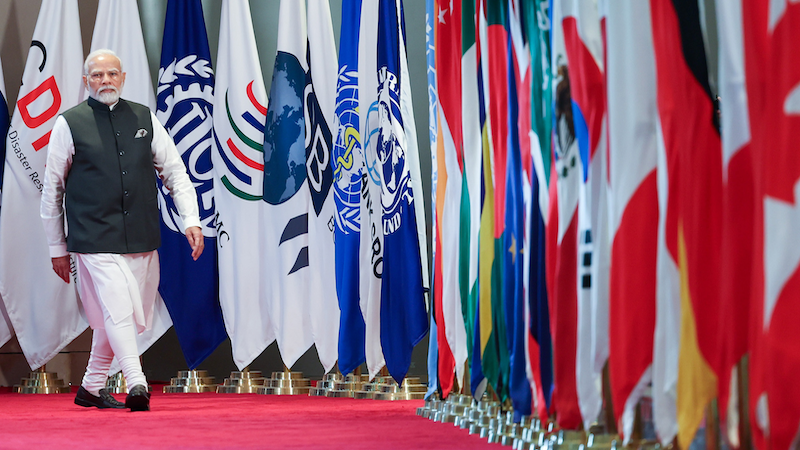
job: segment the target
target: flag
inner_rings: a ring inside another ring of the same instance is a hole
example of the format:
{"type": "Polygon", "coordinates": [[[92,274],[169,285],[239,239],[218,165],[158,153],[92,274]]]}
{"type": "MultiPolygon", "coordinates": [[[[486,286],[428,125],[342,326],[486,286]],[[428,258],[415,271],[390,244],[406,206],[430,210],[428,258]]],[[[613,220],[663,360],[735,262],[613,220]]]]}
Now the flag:
{"type": "MultiPolygon", "coordinates": [[[[101,0],[98,5],[97,16],[93,33],[91,51],[105,48],[113,50],[121,60],[126,77],[126,82],[122,93],[124,98],[144,105],[155,111],[156,104],[137,5],[135,0],[114,1],[110,0],[101,0]]],[[[169,314],[161,297],[157,292],[151,328],[137,335],[137,347],[141,355],[167,331],[172,324],[169,314]]],[[[120,369],[115,359],[110,369],[110,373],[117,373],[120,369]]],[[[88,98],[88,91],[83,87],[83,99],[88,98]]]]}
{"type": "Polygon", "coordinates": [[[192,261],[190,247],[183,233],[183,225],[172,200],[159,180],[159,203],[162,221],[161,229],[162,245],[159,251],[161,274],[159,290],[169,311],[186,361],[190,369],[194,369],[227,338],[218,295],[217,247],[212,162],[212,117],[214,78],[205,26],[200,2],[189,0],[170,0],[167,5],[157,92],[157,117],[168,131],[175,143],[197,192],[202,229],[205,240],[205,249],[198,261],[192,261]]]}
{"type": "MultiPolygon", "coordinates": [[[[156,106],[155,97],[144,42],[137,4],[134,0],[115,1],[111,0],[99,0],[97,14],[92,39],[91,51],[105,48],[113,50],[121,59],[123,66],[123,71],[127,73],[123,94],[124,98],[144,105],[155,111],[156,106]]],[[[88,91],[84,90],[84,99],[88,97],[88,91]]]]}
{"type": "Polygon", "coordinates": [[[678,423],[678,444],[687,449],[704,417],[706,405],[717,396],[718,378],[714,371],[718,354],[720,272],[722,201],[722,156],[717,114],[709,85],[708,72],[703,41],[695,38],[702,35],[698,2],[679,3],[655,0],[650,3],[656,66],[659,117],[664,143],[669,190],[666,211],[665,237],[667,249],[678,270],[680,291],[680,324],[676,403],[678,423]]]}
{"type": "MultiPolygon", "coordinates": [[[[608,282],[607,182],[605,120],[604,51],[596,0],[567,0],[562,3],[564,41],[568,63],[574,127],[582,175],[582,182],[578,189],[577,223],[579,240],[578,249],[578,282],[576,370],[578,399],[585,429],[598,418],[602,405],[601,381],[603,368],[608,352],[608,282]]],[[[566,163],[572,165],[572,160],[567,158],[566,163]]],[[[573,189],[564,185],[567,190],[573,189]]]]}
{"type": "MultiPolygon", "coordinates": [[[[385,361],[381,341],[380,319],[382,275],[384,271],[384,239],[379,210],[377,206],[381,197],[381,174],[378,165],[376,148],[379,123],[378,119],[377,76],[359,76],[359,116],[362,150],[364,155],[365,171],[362,181],[362,198],[360,212],[363,227],[368,233],[361,233],[359,249],[360,260],[359,285],[360,304],[365,323],[365,354],[370,378],[374,378],[385,365],[385,361]]],[[[360,25],[358,66],[360,74],[377,74],[378,68],[375,44],[378,40],[379,0],[363,0],[360,25]]]]}
{"type": "Polygon", "coordinates": [[[527,362],[529,345],[526,318],[528,303],[526,294],[530,288],[530,277],[525,275],[524,268],[531,269],[525,257],[530,251],[530,236],[526,232],[528,220],[526,213],[531,205],[530,188],[532,177],[530,138],[531,123],[530,108],[530,54],[522,30],[522,11],[519,2],[510,0],[508,4],[508,99],[509,141],[506,180],[506,237],[504,247],[505,289],[504,296],[510,361],[509,392],[514,410],[514,419],[518,420],[523,416],[529,416],[532,411],[532,387],[529,381],[527,362]]]}
{"type": "MultiPolygon", "coordinates": [[[[756,222],[756,250],[763,250],[763,269],[764,281],[758,284],[756,307],[751,332],[755,336],[751,341],[751,408],[755,410],[754,444],[762,448],[786,449],[800,446],[800,391],[792,380],[800,366],[796,325],[791,318],[798,313],[798,281],[800,277],[800,258],[795,230],[800,219],[797,203],[800,169],[796,155],[795,131],[800,123],[800,65],[793,56],[792,42],[796,42],[800,23],[800,4],[782,1],[765,4],[745,0],[742,4],[742,16],[744,20],[744,56],[748,111],[757,172],[757,198],[763,208],[763,219],[756,222]]],[[[730,176],[737,155],[733,155],[728,163],[730,176]]]]}
{"type": "MultiPolygon", "coordinates": [[[[439,333],[444,330],[445,342],[439,342],[440,348],[446,343],[452,353],[455,373],[459,386],[463,386],[464,367],[468,356],[467,339],[462,303],[466,301],[462,296],[460,273],[462,260],[468,264],[468,255],[460,255],[461,250],[467,251],[460,243],[462,232],[468,242],[469,234],[462,226],[469,227],[469,217],[462,218],[461,212],[462,206],[463,158],[461,60],[462,49],[461,40],[461,1],[439,0],[438,5],[438,19],[436,23],[436,65],[438,108],[438,121],[442,138],[437,144],[441,149],[444,163],[439,172],[440,182],[444,182],[444,189],[436,199],[442,203],[441,215],[436,215],[441,224],[437,234],[441,247],[439,255],[442,272],[441,288],[442,292],[442,313],[443,323],[438,323],[439,333]]],[[[440,366],[440,380],[453,376],[451,370],[440,366]]],[[[466,272],[464,282],[468,282],[466,272]]]]}
{"type": "Polygon", "coordinates": [[[459,252],[460,256],[459,269],[459,291],[462,304],[462,313],[465,326],[468,356],[472,359],[478,297],[478,259],[481,200],[480,196],[481,186],[482,139],[481,134],[481,94],[479,84],[478,46],[476,37],[477,27],[475,1],[469,0],[462,3],[461,39],[462,43],[461,68],[462,82],[461,106],[463,154],[463,165],[461,187],[460,223],[459,252]]]}
{"type": "MultiPolygon", "coordinates": [[[[609,208],[611,243],[609,354],[610,385],[615,415],[621,433],[626,441],[630,439],[636,407],[643,392],[652,380],[656,428],[661,442],[671,442],[675,435],[668,425],[663,428],[661,418],[674,417],[674,401],[671,415],[664,381],[673,368],[664,366],[666,359],[653,361],[656,308],[656,287],[659,211],[657,169],[658,155],[655,63],[650,25],[649,3],[631,0],[623,2],[606,2],[606,68],[609,150],[609,178],[612,194],[609,208]]],[[[659,319],[665,318],[666,311],[659,310],[659,319]]],[[[659,308],[668,308],[668,302],[661,302],[659,308]]],[[[667,331],[662,325],[658,332],[667,331]]]]}
{"type": "Polygon", "coordinates": [[[758,261],[763,253],[755,248],[758,242],[757,223],[763,220],[763,206],[756,198],[754,150],[751,141],[744,58],[742,1],[717,2],[717,26],[719,35],[719,95],[724,99],[719,106],[721,113],[723,180],[722,279],[720,300],[721,348],[720,366],[715,369],[719,378],[719,408],[720,422],[727,425],[729,443],[735,447],[740,447],[738,403],[738,381],[744,374],[737,372],[737,365],[748,350],[749,332],[749,316],[741,311],[748,311],[756,302],[756,286],[763,283],[760,264],[744,264],[745,261],[758,261]]]}
{"type": "Polygon", "coordinates": [[[384,269],[381,288],[380,335],[388,372],[400,384],[405,377],[410,366],[413,347],[424,337],[428,329],[424,292],[427,277],[422,262],[427,256],[422,249],[424,222],[420,171],[405,41],[406,31],[402,0],[380,0],[377,47],[378,87],[378,108],[380,112],[380,126],[377,137],[377,155],[382,164],[380,168],[382,177],[381,192],[382,225],[384,236],[384,269]]]}
{"type": "Polygon", "coordinates": [[[547,420],[552,386],[552,360],[545,259],[545,231],[548,206],[548,195],[552,111],[551,106],[550,55],[550,28],[547,3],[522,2],[525,31],[528,37],[531,55],[531,157],[534,171],[530,189],[529,225],[525,227],[529,235],[530,247],[528,254],[528,267],[525,272],[529,277],[528,306],[526,316],[529,333],[527,357],[528,377],[534,392],[534,407],[541,420],[547,420]]]}
{"type": "MultiPolygon", "coordinates": [[[[583,137],[588,138],[587,122],[580,122],[579,117],[574,117],[581,110],[573,105],[569,62],[566,45],[567,21],[563,20],[571,6],[569,1],[556,1],[551,12],[552,39],[551,68],[553,75],[554,117],[553,142],[555,178],[551,178],[551,196],[549,202],[547,241],[548,251],[548,285],[554,364],[554,390],[552,400],[559,424],[566,429],[577,429],[582,422],[576,379],[576,365],[580,293],[585,294],[584,289],[579,289],[580,284],[578,260],[579,244],[589,246],[590,239],[585,218],[580,222],[579,206],[585,172],[584,168],[590,145],[584,142],[585,153],[581,154],[578,136],[580,129],[587,133],[583,137]]],[[[575,32],[574,22],[570,23],[575,32]]]]}
{"type": "Polygon", "coordinates": [[[308,10],[309,74],[314,96],[308,94],[306,111],[310,120],[308,132],[314,134],[306,137],[306,142],[311,141],[307,165],[313,211],[309,211],[309,250],[311,283],[309,287],[309,312],[318,356],[326,372],[330,371],[338,360],[339,306],[336,291],[335,271],[329,269],[335,264],[334,231],[334,219],[336,208],[333,192],[333,168],[331,164],[331,152],[334,147],[331,132],[335,119],[338,65],[330,11],[329,0],[310,0],[308,10]]]}
{"type": "Polygon", "coordinates": [[[334,45],[328,3],[321,1],[310,6],[308,17],[304,2],[281,3],[277,54],[270,95],[264,142],[265,159],[264,196],[267,206],[263,211],[265,227],[263,253],[269,257],[263,274],[267,288],[267,302],[284,364],[290,367],[316,342],[319,359],[328,372],[336,362],[339,312],[333,267],[335,258],[333,245],[334,201],[330,199],[333,181],[333,169],[331,165],[332,134],[330,126],[334,112],[336,75],[335,50],[323,45],[334,45]]]}
{"type": "Polygon", "coordinates": [[[334,169],[334,196],[336,208],[335,225],[336,286],[340,310],[339,340],[338,344],[339,368],[342,373],[349,373],[365,361],[365,322],[359,305],[359,247],[361,227],[360,212],[360,201],[364,162],[359,131],[358,53],[361,12],[361,0],[345,0],[342,5],[342,29],[340,39],[334,146],[332,161],[334,169]]]}
{"type": "Polygon", "coordinates": [[[500,118],[499,114],[507,114],[507,106],[503,103],[507,96],[506,86],[507,52],[507,35],[502,19],[505,5],[501,1],[491,2],[481,0],[478,17],[478,33],[481,44],[481,78],[484,84],[484,109],[486,113],[482,131],[482,162],[483,180],[479,259],[479,299],[481,370],[500,398],[505,399],[508,394],[508,348],[506,344],[505,319],[502,310],[501,262],[500,233],[502,229],[498,219],[500,213],[499,208],[505,204],[505,199],[499,200],[497,187],[506,180],[499,177],[497,170],[498,160],[504,161],[505,145],[500,146],[507,136],[507,124],[500,118]],[[498,148],[502,151],[503,159],[499,159],[498,148]],[[503,138],[498,137],[504,131],[503,138]]]}
{"type": "Polygon", "coordinates": [[[274,330],[263,300],[266,289],[263,279],[265,258],[253,248],[260,248],[263,235],[262,210],[267,207],[262,200],[264,167],[263,140],[266,115],[266,93],[259,61],[248,0],[225,0],[222,6],[213,109],[218,113],[213,116],[214,136],[214,149],[212,163],[214,173],[218,262],[220,303],[227,333],[230,337],[234,363],[240,370],[248,366],[275,338],[274,330]]]}
{"type": "Polygon", "coordinates": [[[32,370],[42,366],[64,347],[87,328],[76,293],[74,281],[67,285],[53,272],[48,246],[39,212],[50,132],[58,114],[79,103],[83,57],[77,1],[44,0],[40,9],[23,75],[22,84],[6,141],[7,150],[2,191],[2,212],[0,216],[0,295],[25,357],[32,370]]]}
{"type": "MultiPolygon", "coordinates": [[[[429,132],[430,153],[432,162],[431,166],[432,172],[431,176],[432,186],[431,190],[432,202],[432,220],[434,224],[432,228],[432,239],[434,251],[436,248],[437,233],[436,222],[436,197],[438,173],[437,168],[437,151],[438,103],[436,87],[435,48],[435,32],[434,21],[438,18],[436,14],[436,0],[426,0],[426,54],[429,132]]],[[[426,394],[426,399],[439,389],[438,376],[438,331],[437,327],[434,301],[431,305],[429,316],[430,327],[428,359],[428,390],[426,394]]],[[[433,255],[434,278],[436,265],[436,255],[435,250],[433,255]]]]}
{"type": "MultiPolygon", "coordinates": [[[[0,135],[7,136],[10,123],[10,118],[6,99],[4,79],[1,60],[0,62],[0,135]]],[[[2,301],[0,301],[0,328],[0,346],[6,343],[13,335],[13,328],[6,312],[2,301]]],[[[0,144],[0,173],[0,188],[2,188],[3,170],[5,165],[6,147],[6,141],[4,137],[0,144]]]]}

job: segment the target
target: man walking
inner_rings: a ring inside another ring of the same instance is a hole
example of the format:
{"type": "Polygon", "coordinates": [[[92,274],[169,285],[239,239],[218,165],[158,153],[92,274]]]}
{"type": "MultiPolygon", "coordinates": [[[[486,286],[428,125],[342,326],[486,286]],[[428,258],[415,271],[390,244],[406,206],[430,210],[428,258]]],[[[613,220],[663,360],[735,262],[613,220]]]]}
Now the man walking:
{"type": "Polygon", "coordinates": [[[119,98],[126,78],[121,61],[112,50],[102,49],[91,52],[84,64],[84,82],[91,98],[57,117],[51,134],[40,212],[48,241],[54,271],[68,284],[70,276],[70,252],[74,256],[80,297],[93,334],[89,363],[74,402],[80,406],[104,408],[129,408],[133,411],[149,410],[149,394],[139,358],[136,336],[151,325],[159,279],[159,262],[156,250],[160,245],[160,232],[156,172],[172,196],[183,221],[186,236],[195,260],[202,254],[204,244],[198,213],[197,197],[184,165],[171,138],[148,107],[119,98]],[[124,404],[116,400],[104,389],[111,362],[115,355],[130,388],[124,404]],[[66,206],[66,234],[62,199],[66,206]]]}

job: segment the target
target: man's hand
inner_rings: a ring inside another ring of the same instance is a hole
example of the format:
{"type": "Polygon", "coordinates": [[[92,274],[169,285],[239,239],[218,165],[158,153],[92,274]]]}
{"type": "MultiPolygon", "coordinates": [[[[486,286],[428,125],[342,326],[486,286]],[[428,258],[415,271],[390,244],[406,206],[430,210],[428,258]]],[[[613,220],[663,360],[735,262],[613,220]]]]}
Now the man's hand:
{"type": "Polygon", "coordinates": [[[70,281],[70,259],[69,255],[59,257],[55,257],[51,258],[52,262],[53,269],[58,276],[67,283],[71,282],[70,281]]]}
{"type": "Polygon", "coordinates": [[[192,257],[195,261],[199,258],[203,251],[204,247],[204,238],[200,227],[191,227],[186,229],[186,237],[192,249],[192,257]]]}

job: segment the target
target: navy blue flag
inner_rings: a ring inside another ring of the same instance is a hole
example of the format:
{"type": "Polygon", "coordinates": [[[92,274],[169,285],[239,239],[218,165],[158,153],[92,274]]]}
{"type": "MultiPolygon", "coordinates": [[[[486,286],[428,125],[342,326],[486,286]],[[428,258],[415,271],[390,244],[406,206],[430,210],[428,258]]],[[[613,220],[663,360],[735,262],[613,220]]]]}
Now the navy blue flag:
{"type": "Polygon", "coordinates": [[[344,0],[342,4],[342,20],[339,55],[339,72],[337,89],[336,110],[337,121],[335,143],[331,162],[334,173],[334,196],[336,207],[334,238],[335,244],[336,285],[340,311],[340,322],[338,348],[339,371],[346,374],[351,372],[366,360],[365,351],[365,323],[359,302],[359,249],[361,222],[360,217],[360,200],[364,158],[359,135],[358,56],[361,9],[361,0],[344,0]]]}
{"type": "Polygon", "coordinates": [[[205,239],[205,250],[196,262],[192,260],[190,247],[183,233],[183,227],[174,204],[159,179],[162,245],[159,250],[161,273],[160,291],[171,317],[186,361],[190,369],[194,369],[227,338],[219,302],[212,163],[212,114],[214,79],[208,42],[200,0],[169,0],[167,7],[157,93],[157,116],[175,142],[197,192],[202,229],[205,239]]]}
{"type": "Polygon", "coordinates": [[[421,253],[417,227],[425,224],[418,224],[415,209],[419,203],[414,199],[422,192],[413,192],[411,161],[418,161],[416,137],[412,132],[414,124],[410,106],[411,102],[405,48],[405,37],[402,0],[380,0],[377,47],[379,128],[377,149],[378,159],[381,163],[381,189],[382,225],[384,237],[384,250],[380,313],[380,327],[381,341],[387,368],[391,376],[400,384],[405,377],[410,365],[413,347],[424,337],[428,329],[427,313],[425,305],[421,253]]]}
{"type": "Polygon", "coordinates": [[[522,182],[523,170],[521,158],[522,150],[518,131],[519,113],[517,77],[513,66],[515,58],[512,39],[509,34],[508,46],[509,64],[508,77],[509,119],[509,142],[506,172],[506,199],[504,244],[504,275],[503,298],[506,316],[506,332],[510,358],[509,391],[514,409],[515,421],[519,421],[520,416],[530,416],[532,408],[532,391],[527,377],[526,340],[528,336],[525,324],[525,306],[527,301],[523,283],[524,254],[523,249],[524,216],[525,208],[523,199],[522,182]]]}
{"type": "MultiPolygon", "coordinates": [[[[6,138],[10,124],[10,117],[7,105],[5,94],[4,77],[2,71],[2,66],[0,63],[0,133],[2,133],[2,138],[0,144],[0,186],[2,186],[3,175],[5,163],[4,165],[6,150],[6,138]]],[[[1,336],[0,338],[0,342],[2,342],[1,336]]]]}

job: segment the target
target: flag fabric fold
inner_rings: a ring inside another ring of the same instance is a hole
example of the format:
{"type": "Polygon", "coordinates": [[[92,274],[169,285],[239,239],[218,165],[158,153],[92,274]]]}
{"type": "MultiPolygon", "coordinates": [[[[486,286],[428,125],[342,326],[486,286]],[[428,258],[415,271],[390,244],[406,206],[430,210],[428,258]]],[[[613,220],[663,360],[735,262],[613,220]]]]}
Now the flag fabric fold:
{"type": "Polygon", "coordinates": [[[406,49],[406,29],[402,0],[381,0],[378,27],[378,105],[380,116],[380,126],[377,138],[377,154],[381,164],[381,223],[384,235],[384,268],[381,290],[380,327],[381,342],[389,374],[400,384],[408,372],[413,348],[427,333],[428,326],[424,292],[426,278],[421,257],[428,258],[421,247],[424,226],[420,170],[414,118],[411,106],[411,94],[406,49]]]}
{"type": "Polygon", "coordinates": [[[263,301],[266,289],[262,275],[265,263],[263,256],[252,249],[261,247],[263,223],[262,210],[267,207],[262,200],[264,164],[263,143],[267,99],[258,56],[248,0],[225,0],[222,6],[214,101],[214,149],[212,161],[214,176],[220,303],[227,333],[230,337],[234,363],[240,370],[249,365],[275,338],[271,317],[263,301]]]}
{"type": "MultiPolygon", "coordinates": [[[[6,138],[10,124],[10,117],[7,105],[7,101],[5,91],[5,85],[2,64],[0,60],[0,136],[4,136],[0,144],[0,189],[2,188],[3,170],[5,166],[6,146],[6,138]]],[[[13,328],[2,301],[0,299],[0,346],[6,343],[13,335],[13,328]]]]}
{"type": "Polygon", "coordinates": [[[672,2],[655,0],[650,3],[656,66],[659,116],[664,144],[669,194],[666,211],[665,236],[667,250],[677,267],[679,283],[680,323],[676,403],[678,424],[678,443],[683,448],[688,448],[704,418],[705,408],[717,395],[718,378],[714,370],[718,366],[720,269],[722,212],[722,155],[717,113],[710,88],[703,40],[695,38],[702,35],[698,2],[672,2]]]}
{"type": "MultiPolygon", "coordinates": [[[[755,445],[760,448],[796,448],[800,443],[800,391],[791,379],[800,366],[796,326],[791,318],[798,312],[800,261],[795,230],[800,220],[797,198],[800,191],[800,165],[797,158],[795,132],[800,122],[800,65],[793,56],[792,45],[797,39],[800,22],[800,6],[793,2],[769,2],[743,1],[745,82],[747,87],[747,101],[756,167],[756,198],[762,208],[763,220],[756,220],[755,251],[762,255],[763,267],[757,267],[764,278],[757,285],[757,298],[752,309],[750,364],[751,418],[755,445]]],[[[736,154],[728,160],[728,175],[735,169],[736,154]]]]}
{"type": "Polygon", "coordinates": [[[202,229],[205,240],[205,249],[198,261],[192,261],[190,247],[183,233],[183,225],[171,198],[159,180],[159,203],[162,221],[161,232],[162,244],[159,250],[161,277],[159,291],[169,311],[186,361],[190,369],[194,369],[227,338],[218,293],[217,248],[212,160],[214,77],[201,4],[191,0],[170,0],[167,5],[157,92],[157,106],[156,115],[174,140],[197,192],[202,229]]]}
{"type": "Polygon", "coordinates": [[[0,295],[28,364],[35,369],[45,364],[65,346],[88,327],[80,307],[73,280],[68,285],[53,272],[47,242],[39,213],[39,207],[50,132],[58,114],[79,103],[83,57],[77,1],[43,0],[23,73],[22,85],[6,139],[7,150],[2,190],[2,211],[0,215],[0,295]]]}
{"type": "MultiPolygon", "coordinates": [[[[442,272],[441,288],[442,292],[441,306],[443,323],[438,324],[440,329],[444,329],[446,344],[453,355],[454,368],[459,387],[463,385],[464,368],[468,355],[466,327],[461,303],[467,301],[462,295],[460,272],[462,260],[468,264],[468,254],[461,256],[461,250],[469,250],[460,246],[461,234],[468,240],[469,218],[463,223],[461,214],[464,162],[462,124],[462,90],[461,75],[462,35],[461,1],[439,0],[438,5],[438,19],[435,26],[436,46],[436,65],[438,108],[438,120],[442,139],[436,143],[442,148],[443,164],[439,173],[440,181],[444,183],[444,189],[437,187],[443,195],[438,195],[437,200],[442,203],[441,216],[436,215],[441,224],[437,236],[442,247],[439,255],[442,272]]],[[[452,373],[440,372],[441,379],[452,377],[452,373]]],[[[463,282],[467,284],[468,270],[468,265],[463,282]]]]}
{"type": "Polygon", "coordinates": [[[319,359],[328,372],[336,362],[339,324],[339,311],[333,267],[335,257],[333,243],[334,203],[332,199],[333,170],[331,162],[333,116],[335,109],[336,60],[327,0],[312,4],[307,17],[305,2],[282,2],[280,9],[278,48],[270,93],[264,140],[264,200],[268,205],[262,211],[265,226],[262,253],[269,256],[263,274],[267,291],[266,300],[284,363],[290,367],[316,342],[319,359]]]}
{"type": "Polygon", "coordinates": [[[607,66],[606,70],[609,148],[609,180],[611,187],[610,214],[611,242],[609,365],[612,399],[619,429],[626,441],[631,436],[635,407],[653,375],[653,397],[657,430],[663,442],[670,442],[675,435],[667,428],[660,428],[660,417],[669,417],[669,405],[663,402],[663,378],[670,368],[660,366],[661,362],[653,362],[653,339],[655,328],[658,225],[659,217],[657,166],[658,159],[656,86],[655,67],[648,2],[627,1],[623,2],[607,2],[606,18],[607,66]],[[651,363],[657,370],[651,371],[651,363]]]}
{"type": "Polygon", "coordinates": [[[361,11],[361,0],[345,0],[342,4],[342,23],[339,52],[339,68],[337,90],[335,131],[332,164],[334,168],[334,196],[336,208],[335,223],[335,248],[336,286],[340,311],[340,321],[338,343],[339,368],[342,373],[349,373],[366,361],[365,348],[365,323],[359,303],[359,245],[361,229],[360,204],[364,162],[359,125],[358,54],[361,11]]]}
{"type": "Polygon", "coordinates": [[[335,263],[334,233],[336,209],[333,184],[333,167],[331,163],[331,155],[334,148],[333,137],[336,109],[338,63],[330,11],[329,0],[310,0],[308,7],[308,43],[309,77],[307,82],[312,88],[313,95],[306,95],[306,115],[310,121],[307,125],[307,153],[308,184],[313,208],[309,210],[308,246],[310,278],[308,311],[317,353],[325,372],[331,371],[338,358],[338,344],[340,313],[336,288],[335,270],[329,270],[335,263]]]}

